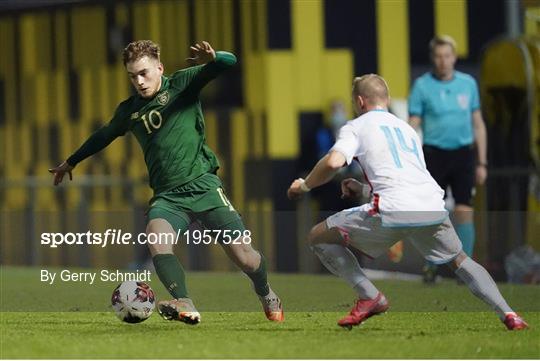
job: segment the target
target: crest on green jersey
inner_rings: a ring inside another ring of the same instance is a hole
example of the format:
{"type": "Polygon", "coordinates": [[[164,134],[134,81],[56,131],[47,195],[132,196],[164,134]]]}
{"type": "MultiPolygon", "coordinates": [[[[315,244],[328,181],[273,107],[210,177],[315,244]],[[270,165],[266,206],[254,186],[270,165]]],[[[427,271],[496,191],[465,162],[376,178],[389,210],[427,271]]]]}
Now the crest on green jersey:
{"type": "Polygon", "coordinates": [[[165,91],[158,95],[157,96],[157,100],[160,105],[165,105],[168,103],[169,99],[169,95],[168,91],[165,91]]]}

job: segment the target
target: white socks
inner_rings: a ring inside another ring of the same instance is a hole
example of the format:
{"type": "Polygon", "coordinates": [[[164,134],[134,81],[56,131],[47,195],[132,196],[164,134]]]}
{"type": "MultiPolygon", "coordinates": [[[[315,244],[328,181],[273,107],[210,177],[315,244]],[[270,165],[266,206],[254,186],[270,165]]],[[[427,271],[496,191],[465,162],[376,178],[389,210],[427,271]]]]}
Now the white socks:
{"type": "MultiPolygon", "coordinates": [[[[346,280],[357,293],[360,299],[371,299],[376,298],[379,292],[377,289],[366,276],[353,253],[344,246],[336,244],[318,244],[311,247],[313,251],[318,257],[326,268],[335,275],[346,280]]],[[[466,284],[473,294],[492,307],[503,321],[506,314],[514,312],[505,301],[493,279],[483,267],[468,257],[467,257],[455,272],[466,284]]]]}
{"type": "Polygon", "coordinates": [[[475,295],[493,308],[503,321],[506,313],[513,313],[513,311],[505,301],[493,279],[483,267],[470,258],[468,256],[461,264],[459,268],[455,272],[465,283],[474,295],[475,295]]]}
{"type": "Polygon", "coordinates": [[[378,296],[379,291],[366,276],[362,270],[356,258],[352,252],[344,246],[337,244],[318,244],[311,247],[313,251],[318,257],[326,268],[335,275],[346,280],[357,293],[360,299],[372,299],[378,296]]]}

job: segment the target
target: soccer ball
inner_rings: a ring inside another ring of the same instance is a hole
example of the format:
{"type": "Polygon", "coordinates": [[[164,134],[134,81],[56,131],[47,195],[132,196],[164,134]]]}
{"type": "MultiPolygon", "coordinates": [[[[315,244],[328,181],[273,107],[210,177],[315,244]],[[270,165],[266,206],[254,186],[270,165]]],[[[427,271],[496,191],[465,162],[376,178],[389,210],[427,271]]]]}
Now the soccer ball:
{"type": "Polygon", "coordinates": [[[111,300],[112,306],[118,318],[123,321],[129,323],[138,323],[143,321],[150,317],[155,307],[155,298],[153,290],[151,289],[149,285],[143,282],[129,281],[125,281],[118,285],[113,292],[111,300]]]}

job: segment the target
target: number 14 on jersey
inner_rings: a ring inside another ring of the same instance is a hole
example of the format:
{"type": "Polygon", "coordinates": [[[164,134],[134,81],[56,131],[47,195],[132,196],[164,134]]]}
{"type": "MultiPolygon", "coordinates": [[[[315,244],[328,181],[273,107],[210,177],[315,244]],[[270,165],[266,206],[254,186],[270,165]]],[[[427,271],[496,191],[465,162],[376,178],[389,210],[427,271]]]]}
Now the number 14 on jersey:
{"type": "Polygon", "coordinates": [[[413,153],[416,157],[421,167],[424,168],[423,163],[421,162],[417,144],[415,139],[411,138],[411,146],[407,145],[401,129],[397,127],[393,127],[393,129],[387,126],[380,126],[380,128],[384,134],[386,139],[395,164],[397,168],[404,168],[400,156],[400,152],[413,153]],[[399,150],[397,145],[397,143],[399,144],[399,150]]]}

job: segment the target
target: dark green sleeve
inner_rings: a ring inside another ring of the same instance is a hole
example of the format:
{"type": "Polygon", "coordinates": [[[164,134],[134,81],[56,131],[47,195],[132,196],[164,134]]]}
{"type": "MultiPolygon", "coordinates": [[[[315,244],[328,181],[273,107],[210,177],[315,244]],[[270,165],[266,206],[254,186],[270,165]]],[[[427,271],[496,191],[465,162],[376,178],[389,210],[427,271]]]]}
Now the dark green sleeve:
{"type": "Polygon", "coordinates": [[[198,93],[206,84],[226,70],[236,64],[237,60],[234,54],[223,51],[217,51],[215,60],[204,65],[195,66],[187,69],[181,70],[173,74],[172,79],[174,85],[181,89],[189,92],[198,93]]]}
{"type": "Polygon", "coordinates": [[[120,111],[120,105],[116,111],[114,116],[110,122],[96,131],[84,142],[80,148],[67,159],[67,163],[73,167],[86,158],[100,151],[110,144],[115,139],[119,136],[123,135],[127,132],[129,125],[128,120],[130,119],[123,116],[124,112],[120,111]]]}

